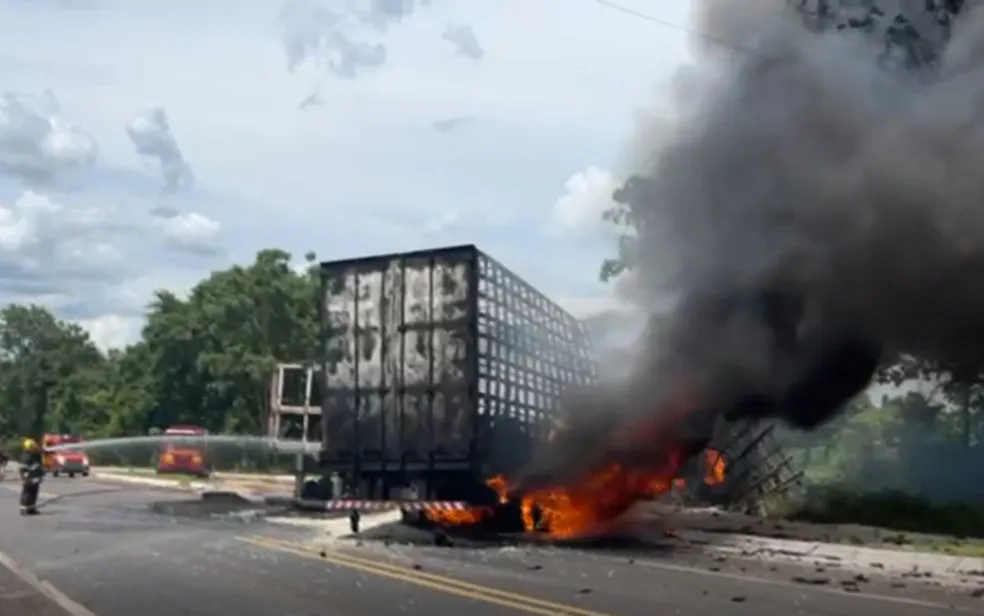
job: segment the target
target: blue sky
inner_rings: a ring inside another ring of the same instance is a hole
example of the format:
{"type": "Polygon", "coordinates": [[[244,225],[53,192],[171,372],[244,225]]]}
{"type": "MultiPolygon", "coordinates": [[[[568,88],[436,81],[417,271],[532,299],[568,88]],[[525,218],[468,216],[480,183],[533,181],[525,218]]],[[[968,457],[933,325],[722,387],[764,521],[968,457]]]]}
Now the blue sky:
{"type": "MultiPolygon", "coordinates": [[[[0,113],[0,209],[0,269],[45,271],[52,284],[34,292],[0,277],[0,300],[40,300],[87,325],[102,345],[123,345],[139,332],[142,310],[153,288],[166,287],[180,291],[212,269],[248,259],[261,247],[282,247],[300,256],[310,249],[325,259],[472,242],[582,316],[613,305],[612,292],[596,281],[598,264],[611,250],[611,233],[597,221],[620,165],[621,152],[641,118],[661,106],[661,88],[688,57],[686,35],[585,0],[438,0],[427,3],[330,0],[290,0],[288,4],[256,0],[1,0],[0,91],[20,95],[37,119],[56,118],[42,148],[29,155],[51,172],[42,181],[22,169],[22,140],[0,113]],[[189,170],[187,185],[170,191],[160,164],[189,170]],[[154,109],[163,110],[167,126],[154,122],[154,109]],[[23,196],[50,201],[58,207],[41,207],[23,196]],[[77,140],[55,139],[62,130],[77,140]],[[305,52],[304,41],[320,43],[305,52]]],[[[622,4],[682,26],[689,22],[689,3],[627,0],[622,4]]]]}

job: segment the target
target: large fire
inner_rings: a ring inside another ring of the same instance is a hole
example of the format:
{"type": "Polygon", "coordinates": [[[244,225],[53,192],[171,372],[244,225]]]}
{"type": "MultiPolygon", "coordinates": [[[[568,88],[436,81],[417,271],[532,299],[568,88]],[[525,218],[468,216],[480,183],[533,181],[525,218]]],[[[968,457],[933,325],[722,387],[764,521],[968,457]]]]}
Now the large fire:
{"type": "MultiPolygon", "coordinates": [[[[582,537],[604,532],[618,518],[640,501],[652,500],[672,490],[685,487],[687,481],[678,475],[683,460],[677,455],[671,457],[658,467],[635,468],[612,464],[599,469],[574,484],[536,490],[522,496],[519,503],[524,528],[528,532],[540,532],[559,539],[582,537]]],[[[430,511],[427,515],[432,522],[446,526],[477,524],[491,517],[494,513],[491,507],[476,507],[462,511],[430,511]]],[[[726,478],[726,460],[722,452],[709,448],[703,452],[703,483],[708,486],[720,485],[726,478]]],[[[486,483],[499,494],[501,504],[508,503],[509,482],[505,477],[496,476],[486,483]]]]}

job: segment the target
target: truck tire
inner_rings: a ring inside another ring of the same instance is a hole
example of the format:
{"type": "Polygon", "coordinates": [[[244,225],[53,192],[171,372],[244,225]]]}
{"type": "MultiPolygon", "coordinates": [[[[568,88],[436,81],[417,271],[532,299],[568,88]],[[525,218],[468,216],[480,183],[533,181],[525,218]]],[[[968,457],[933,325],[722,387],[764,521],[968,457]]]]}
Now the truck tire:
{"type": "Polygon", "coordinates": [[[331,500],[330,487],[317,480],[308,480],[303,484],[300,496],[302,500],[307,500],[326,501],[331,500]]]}

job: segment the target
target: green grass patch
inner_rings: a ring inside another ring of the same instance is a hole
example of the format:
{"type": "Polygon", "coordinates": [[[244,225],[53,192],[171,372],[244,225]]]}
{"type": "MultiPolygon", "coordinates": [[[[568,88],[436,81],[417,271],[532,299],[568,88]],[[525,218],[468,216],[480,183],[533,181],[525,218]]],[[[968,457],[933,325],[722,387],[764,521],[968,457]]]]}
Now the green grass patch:
{"type": "Polygon", "coordinates": [[[973,539],[984,540],[984,508],[966,503],[935,503],[923,498],[896,491],[865,493],[839,487],[826,487],[812,489],[808,494],[804,506],[794,513],[793,519],[817,523],[834,524],[856,524],[926,535],[947,535],[958,541],[973,539]]]}
{"type": "Polygon", "coordinates": [[[183,485],[188,485],[194,482],[200,482],[206,480],[205,478],[198,476],[179,473],[170,473],[158,474],[156,469],[143,467],[120,467],[107,469],[107,473],[121,475],[152,478],[167,481],[171,481],[183,485]]]}

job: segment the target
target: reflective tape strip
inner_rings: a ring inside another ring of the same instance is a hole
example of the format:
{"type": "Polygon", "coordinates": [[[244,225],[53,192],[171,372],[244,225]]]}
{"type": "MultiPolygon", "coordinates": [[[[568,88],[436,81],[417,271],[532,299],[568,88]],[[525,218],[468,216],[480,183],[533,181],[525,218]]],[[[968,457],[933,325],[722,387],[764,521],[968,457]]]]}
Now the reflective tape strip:
{"type": "Polygon", "coordinates": [[[395,507],[396,503],[385,501],[349,500],[334,500],[332,501],[327,501],[325,505],[327,510],[334,510],[343,509],[348,510],[352,509],[361,510],[380,510],[389,509],[395,507]]]}
{"type": "Polygon", "coordinates": [[[401,504],[401,508],[413,511],[459,511],[469,509],[468,503],[453,501],[409,501],[401,504]]]}
{"type": "Polygon", "coordinates": [[[382,501],[360,500],[333,500],[325,502],[325,510],[345,510],[378,511],[396,508],[412,511],[432,511],[436,510],[445,511],[459,511],[469,509],[468,504],[460,501],[382,501]]]}

